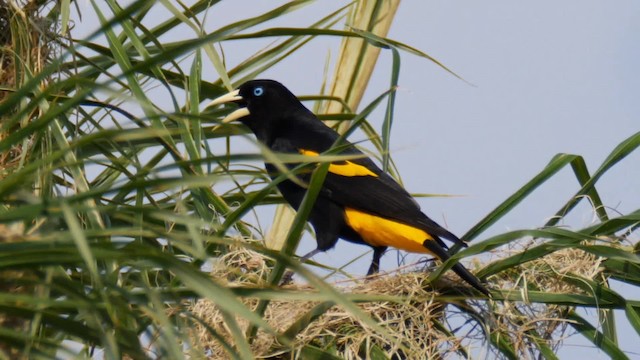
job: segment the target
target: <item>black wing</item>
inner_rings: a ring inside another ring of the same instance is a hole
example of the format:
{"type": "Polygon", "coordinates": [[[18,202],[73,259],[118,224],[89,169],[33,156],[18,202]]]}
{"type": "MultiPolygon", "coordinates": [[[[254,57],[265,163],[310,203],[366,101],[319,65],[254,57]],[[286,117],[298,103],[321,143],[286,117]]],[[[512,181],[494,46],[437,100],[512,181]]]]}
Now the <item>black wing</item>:
{"type": "MultiPolygon", "coordinates": [[[[439,244],[446,246],[437,238],[441,237],[466,246],[460,239],[425,215],[411,195],[392,178],[381,170],[368,156],[347,161],[352,165],[367,169],[371,173],[377,175],[351,176],[346,176],[330,170],[325,180],[324,189],[319,196],[326,197],[339,204],[382,217],[394,220],[419,228],[436,237],[439,244]]],[[[292,127],[283,132],[284,136],[278,138],[271,148],[276,151],[291,152],[297,152],[301,150],[309,150],[319,153],[325,152],[332,147],[339,135],[318,120],[310,122],[304,122],[303,128],[292,127]]],[[[346,148],[340,154],[352,154],[358,156],[365,155],[348,142],[344,142],[346,148]]]]}
{"type": "Polygon", "coordinates": [[[351,161],[365,167],[378,176],[344,176],[337,174],[329,173],[325,181],[325,187],[330,191],[331,199],[346,206],[382,217],[394,220],[421,229],[434,236],[444,238],[465,245],[459,238],[432,220],[422,212],[414,198],[392,178],[380,170],[368,157],[351,161]]]}

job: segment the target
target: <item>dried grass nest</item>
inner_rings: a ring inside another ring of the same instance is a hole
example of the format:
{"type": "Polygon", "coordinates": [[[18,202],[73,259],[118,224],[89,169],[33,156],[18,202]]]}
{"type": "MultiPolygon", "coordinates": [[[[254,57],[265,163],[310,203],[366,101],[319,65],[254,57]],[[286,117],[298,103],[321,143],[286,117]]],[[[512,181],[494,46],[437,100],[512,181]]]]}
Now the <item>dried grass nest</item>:
{"type": "MultiPolygon", "coordinates": [[[[368,358],[374,351],[382,351],[387,358],[408,359],[444,358],[458,354],[486,354],[486,339],[489,332],[507,336],[523,358],[532,358],[530,342],[544,340],[551,346],[557,345],[564,337],[565,328],[562,315],[569,307],[506,301],[463,301],[463,306],[472,308],[482,318],[481,322],[473,321],[466,313],[455,306],[446,306],[434,291],[425,286],[429,273],[419,271],[388,274],[368,281],[357,281],[335,285],[342,293],[392,295],[406,300],[401,302],[383,301],[359,303],[359,307],[388,331],[386,335],[375,332],[352,314],[338,306],[333,306],[298,333],[290,344],[284,346],[272,335],[261,330],[251,345],[255,358],[304,358],[305,347],[309,346],[332,350],[338,358],[349,359],[368,358]],[[534,329],[539,336],[531,338],[534,329]]],[[[599,274],[599,261],[592,255],[576,249],[565,249],[522,265],[490,279],[491,288],[517,291],[524,282],[549,292],[580,292],[561,281],[557,281],[558,277],[576,274],[592,279],[599,274]]],[[[217,260],[211,275],[229,286],[259,286],[269,270],[269,259],[243,246],[239,246],[217,260]]],[[[213,359],[229,358],[224,345],[233,347],[232,338],[221,313],[213,301],[201,298],[190,306],[191,313],[217,332],[220,337],[214,337],[206,326],[196,323],[189,335],[201,354],[213,359]]],[[[269,305],[263,317],[276,333],[283,333],[319,302],[291,300],[273,300],[269,305]]],[[[298,284],[287,285],[289,290],[314,291],[309,286],[298,284]]],[[[243,298],[247,308],[255,309],[258,300],[243,298]]],[[[245,331],[248,324],[243,318],[236,319],[245,331]]],[[[447,274],[447,281],[459,283],[455,275],[447,274]]]]}

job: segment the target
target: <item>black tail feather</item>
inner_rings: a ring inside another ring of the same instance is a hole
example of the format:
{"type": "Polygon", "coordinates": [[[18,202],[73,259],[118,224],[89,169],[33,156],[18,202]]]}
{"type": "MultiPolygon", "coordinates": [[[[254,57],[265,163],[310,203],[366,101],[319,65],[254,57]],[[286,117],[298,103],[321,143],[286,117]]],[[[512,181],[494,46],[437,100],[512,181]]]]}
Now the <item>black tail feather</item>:
{"type": "Polygon", "coordinates": [[[487,296],[491,297],[490,291],[483,286],[478,278],[470,272],[460,263],[456,263],[452,268],[453,271],[465,281],[473,287],[487,296]]]}
{"type": "MultiPolygon", "coordinates": [[[[452,266],[452,270],[466,282],[473,287],[482,293],[491,298],[490,292],[485,288],[477,277],[470,272],[460,263],[456,263],[456,264],[452,266]]],[[[446,250],[441,246],[440,246],[438,242],[430,239],[424,241],[423,246],[433,253],[437,257],[442,261],[446,261],[450,257],[446,250]]]]}

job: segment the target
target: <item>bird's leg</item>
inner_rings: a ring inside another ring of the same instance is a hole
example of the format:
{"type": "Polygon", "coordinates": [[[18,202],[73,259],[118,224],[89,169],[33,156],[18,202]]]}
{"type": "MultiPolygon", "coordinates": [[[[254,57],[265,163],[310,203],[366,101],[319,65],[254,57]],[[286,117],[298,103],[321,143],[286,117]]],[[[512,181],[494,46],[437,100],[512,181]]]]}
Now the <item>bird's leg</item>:
{"type": "MultiPolygon", "coordinates": [[[[294,272],[290,270],[288,270],[283,276],[280,285],[286,285],[292,282],[292,279],[294,272]]],[[[317,248],[312,251],[306,254],[300,258],[300,263],[304,263],[312,257],[316,255],[318,253],[323,251],[317,248]]]]}
{"type": "Polygon", "coordinates": [[[367,277],[378,273],[379,271],[380,265],[380,261],[381,257],[384,253],[386,251],[386,247],[374,247],[373,250],[373,258],[371,264],[367,273],[367,277]]]}
{"type": "Polygon", "coordinates": [[[313,250],[301,257],[300,260],[301,263],[304,263],[311,258],[320,252],[322,252],[323,251],[318,248],[317,248],[313,250]]]}

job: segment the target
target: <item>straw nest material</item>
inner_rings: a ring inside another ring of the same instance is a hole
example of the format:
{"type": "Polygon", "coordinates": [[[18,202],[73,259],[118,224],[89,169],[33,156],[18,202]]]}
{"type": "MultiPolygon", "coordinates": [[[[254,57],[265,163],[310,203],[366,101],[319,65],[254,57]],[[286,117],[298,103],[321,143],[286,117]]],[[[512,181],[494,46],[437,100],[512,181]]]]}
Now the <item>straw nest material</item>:
{"type": "MultiPolygon", "coordinates": [[[[439,358],[455,354],[486,354],[486,340],[489,334],[508,337],[522,358],[533,358],[531,341],[545,341],[550,347],[562,340],[565,329],[563,315],[569,308],[565,306],[546,305],[507,301],[472,301],[457,297],[445,298],[449,304],[443,303],[443,297],[429,288],[427,280],[429,273],[421,271],[387,274],[368,281],[361,281],[333,285],[345,294],[390,295],[403,301],[375,301],[359,303],[359,307],[385,329],[389,333],[381,334],[370,328],[348,311],[338,306],[332,307],[295,334],[290,343],[282,344],[273,335],[261,330],[251,345],[254,356],[265,358],[303,358],[306,345],[331,350],[341,359],[364,359],[379,350],[389,358],[406,359],[439,358]]],[[[530,288],[560,293],[584,291],[557,279],[561,277],[576,275],[592,279],[599,274],[598,258],[579,250],[567,249],[521,265],[490,279],[489,283],[494,290],[519,291],[524,283],[530,288]]],[[[265,286],[264,281],[269,270],[269,259],[244,247],[238,247],[218,260],[211,275],[229,286],[255,287],[265,286]]],[[[223,342],[233,348],[232,338],[223,316],[213,301],[201,298],[189,310],[211,328],[197,324],[190,335],[194,341],[209,358],[228,358],[223,342]],[[219,336],[212,337],[211,329],[219,336]]],[[[276,333],[282,334],[320,303],[311,301],[275,300],[270,302],[263,317],[276,333]]],[[[288,289],[303,292],[314,291],[308,285],[288,285],[288,289]]],[[[244,305],[254,310],[258,300],[243,298],[244,305]]],[[[447,274],[446,283],[462,284],[455,276],[447,274]]],[[[237,320],[245,331],[248,323],[238,316],[237,320]]]]}
{"type": "MultiPolygon", "coordinates": [[[[422,283],[425,275],[414,273],[388,277],[382,277],[366,282],[360,282],[342,290],[354,294],[391,294],[408,299],[402,303],[386,301],[361,303],[360,308],[387,329],[392,330],[392,339],[378,334],[348,312],[338,306],[332,307],[295,336],[291,344],[285,346],[270,334],[261,330],[252,345],[254,354],[259,357],[277,357],[285,353],[299,351],[307,344],[322,348],[334,347],[344,359],[359,359],[370,348],[375,345],[387,353],[410,358],[426,358],[437,353],[437,349],[445,344],[450,348],[460,346],[458,340],[433,328],[433,319],[442,316],[442,305],[434,301],[434,293],[424,290],[422,283]]],[[[240,247],[219,260],[212,274],[216,278],[228,281],[230,286],[255,286],[258,279],[263,279],[267,269],[265,259],[259,254],[240,247]]],[[[263,317],[277,333],[283,333],[300,318],[311,310],[319,302],[287,300],[277,300],[270,303],[263,317]]],[[[201,299],[194,304],[191,311],[231,343],[231,339],[222,314],[214,303],[207,299],[201,299]]],[[[226,354],[220,340],[212,337],[208,329],[203,326],[196,326],[193,331],[194,342],[203,348],[211,358],[225,358],[226,354]]],[[[306,285],[287,285],[290,290],[311,291],[306,285]]],[[[248,298],[244,304],[254,310],[258,301],[248,298]]],[[[246,329],[247,323],[238,317],[238,322],[246,329]]]]}
{"type": "MultiPolygon", "coordinates": [[[[492,277],[492,283],[506,294],[517,292],[526,300],[528,299],[527,288],[550,294],[587,294],[589,286],[579,286],[581,278],[592,280],[599,276],[601,269],[601,258],[579,249],[567,248],[549,254],[540,258],[511,268],[492,277]]],[[[493,332],[507,338],[522,359],[538,358],[536,342],[541,342],[552,348],[557,348],[565,338],[571,335],[567,333],[567,315],[574,307],[561,305],[534,303],[528,301],[503,301],[493,303],[491,311],[494,324],[493,332]]],[[[517,245],[513,249],[501,251],[503,256],[526,252],[528,248],[544,240],[529,240],[523,246],[517,245]]]]}

